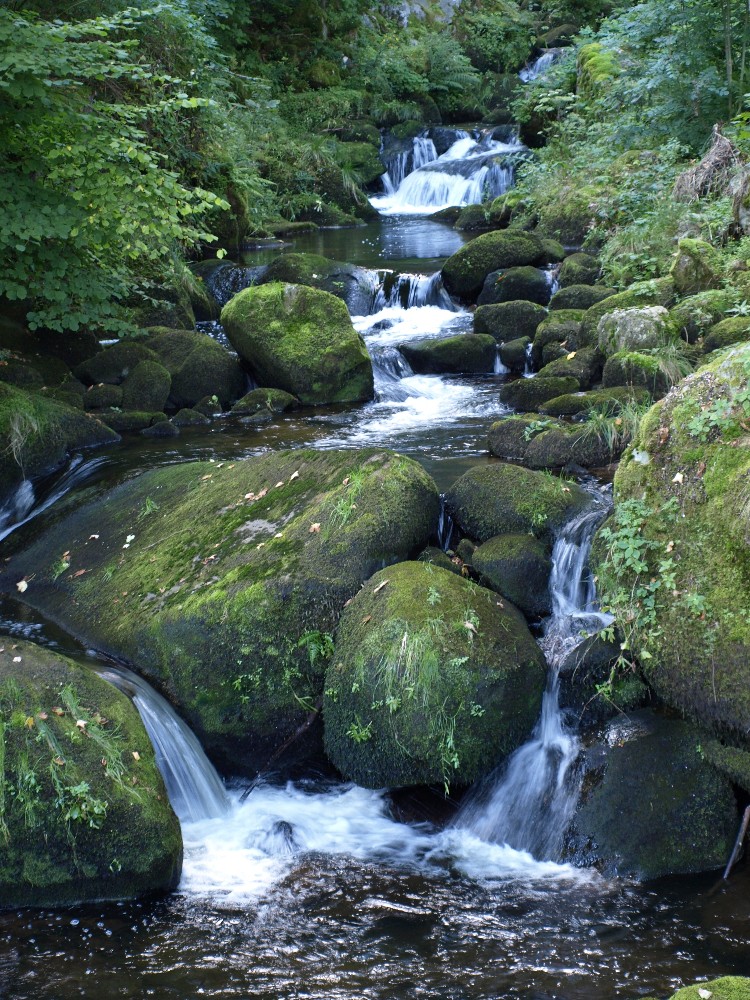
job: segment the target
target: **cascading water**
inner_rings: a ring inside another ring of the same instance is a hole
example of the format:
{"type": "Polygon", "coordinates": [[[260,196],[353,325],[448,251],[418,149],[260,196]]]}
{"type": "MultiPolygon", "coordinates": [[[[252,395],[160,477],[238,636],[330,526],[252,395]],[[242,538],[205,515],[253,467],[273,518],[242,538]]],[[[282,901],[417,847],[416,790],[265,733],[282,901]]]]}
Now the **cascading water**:
{"type": "Polygon", "coordinates": [[[554,545],[552,558],[553,566],[550,582],[553,610],[547,622],[541,642],[549,667],[548,684],[543,698],[542,711],[531,740],[514,753],[499,778],[489,778],[463,806],[455,822],[456,826],[469,830],[481,839],[530,852],[535,858],[550,860],[558,858],[564,834],[575,809],[579,792],[577,777],[573,768],[579,749],[578,737],[567,726],[559,704],[559,668],[564,658],[582,639],[582,633],[598,631],[610,623],[612,618],[597,610],[594,582],[588,570],[588,560],[592,539],[597,527],[608,513],[609,504],[598,494],[593,506],[577,516],[564,527],[554,545]]]}
{"type": "Polygon", "coordinates": [[[379,313],[390,307],[405,308],[403,309],[433,306],[451,312],[459,311],[443,286],[440,272],[431,275],[417,274],[401,274],[390,271],[374,272],[378,277],[374,292],[371,314],[379,313]]]}
{"type": "Polygon", "coordinates": [[[520,79],[525,83],[531,82],[546,73],[550,68],[562,55],[564,51],[563,49],[549,49],[531,62],[519,72],[520,79]]]}
{"type": "Polygon", "coordinates": [[[140,677],[125,668],[111,666],[98,670],[99,674],[131,698],[140,715],[155,750],[157,765],[164,779],[171,804],[181,822],[194,822],[223,816],[229,808],[229,802],[222,781],[206,756],[197,739],[164,698],[140,677]]]}
{"type": "Polygon", "coordinates": [[[386,173],[381,177],[385,193],[391,195],[395,193],[407,175],[439,157],[433,139],[425,136],[418,136],[413,139],[411,148],[403,149],[390,155],[386,155],[386,173]]]}

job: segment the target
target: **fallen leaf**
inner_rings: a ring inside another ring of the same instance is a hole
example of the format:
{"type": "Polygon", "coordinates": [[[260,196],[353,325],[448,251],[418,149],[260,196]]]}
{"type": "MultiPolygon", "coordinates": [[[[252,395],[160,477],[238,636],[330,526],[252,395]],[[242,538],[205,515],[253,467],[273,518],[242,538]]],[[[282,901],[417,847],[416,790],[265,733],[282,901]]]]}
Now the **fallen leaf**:
{"type": "Polygon", "coordinates": [[[218,463],[216,467],[217,467],[217,469],[222,467],[224,463],[222,462],[223,463],[218,463]]]}
{"type": "Polygon", "coordinates": [[[680,472],[675,474],[672,480],[673,483],[682,484],[684,479],[684,475],[680,472]]]}
{"type": "Polygon", "coordinates": [[[85,574],[88,571],[85,569],[81,569],[72,574],[73,578],[77,578],[85,574]]]}
{"type": "Polygon", "coordinates": [[[311,524],[309,529],[309,533],[320,533],[321,529],[321,523],[317,522],[311,524]]]}
{"type": "Polygon", "coordinates": [[[281,538],[283,537],[283,533],[281,532],[279,532],[274,535],[274,538],[281,538]]]}
{"type": "Polygon", "coordinates": [[[268,492],[268,488],[263,488],[257,495],[256,499],[261,499],[266,496],[267,492],[268,492]]]}
{"type": "Polygon", "coordinates": [[[562,488],[562,492],[570,494],[571,492],[570,488],[563,486],[562,488]]]}
{"type": "Polygon", "coordinates": [[[244,499],[247,500],[253,500],[257,497],[256,496],[254,492],[250,492],[250,493],[245,494],[244,499]]]}
{"type": "Polygon", "coordinates": [[[139,761],[140,759],[140,755],[138,751],[132,751],[132,755],[134,759],[134,760],[139,761]]]}
{"type": "Polygon", "coordinates": [[[285,485],[283,481],[280,481],[275,484],[275,488],[281,488],[285,485]]]}
{"type": "Polygon", "coordinates": [[[473,623],[469,621],[465,621],[463,624],[465,628],[469,631],[474,634],[478,634],[476,627],[473,623]]]}
{"type": "Polygon", "coordinates": [[[343,480],[343,485],[348,485],[350,481],[350,477],[345,477],[343,480]]]}
{"type": "Polygon", "coordinates": [[[21,656],[17,656],[13,658],[13,662],[15,663],[19,663],[22,661],[22,657],[21,656]]]}
{"type": "Polygon", "coordinates": [[[372,616],[371,615],[367,615],[362,619],[361,624],[365,624],[372,620],[372,616]]]}
{"type": "Polygon", "coordinates": [[[51,711],[56,715],[58,716],[62,716],[64,715],[64,711],[61,707],[57,706],[54,706],[51,711]]]}
{"type": "Polygon", "coordinates": [[[62,757],[58,756],[54,758],[53,757],[53,762],[57,765],[62,767],[65,763],[65,761],[62,757]]]}
{"type": "Polygon", "coordinates": [[[374,588],[373,593],[374,594],[378,593],[380,591],[386,586],[388,585],[389,581],[390,580],[384,580],[384,581],[374,588]]]}
{"type": "Polygon", "coordinates": [[[208,474],[201,477],[201,481],[205,481],[210,479],[212,478],[212,474],[208,474]]]}
{"type": "Polygon", "coordinates": [[[499,601],[497,601],[495,605],[501,608],[504,608],[504,606],[503,602],[499,601]]]}
{"type": "Polygon", "coordinates": [[[24,593],[28,588],[28,584],[26,580],[22,579],[21,581],[17,582],[16,587],[20,593],[24,593]]]}
{"type": "Polygon", "coordinates": [[[76,721],[76,727],[82,730],[84,730],[87,724],[87,720],[85,720],[80,719],[76,721]]]}
{"type": "Polygon", "coordinates": [[[576,352],[574,351],[572,352],[571,352],[566,356],[566,360],[571,360],[576,356],[576,352]]]}
{"type": "Polygon", "coordinates": [[[662,444],[666,443],[670,435],[670,430],[668,426],[663,426],[659,428],[658,437],[659,443],[662,444]]]}
{"type": "Polygon", "coordinates": [[[675,546],[675,542],[671,539],[666,546],[666,552],[670,554],[673,550],[675,546]]]}
{"type": "Polygon", "coordinates": [[[702,477],[705,472],[707,467],[705,462],[701,461],[698,465],[697,470],[697,474],[702,477]]]}
{"type": "Polygon", "coordinates": [[[29,729],[33,728],[34,724],[34,720],[31,716],[26,718],[24,725],[29,729]]]}
{"type": "Polygon", "coordinates": [[[46,712],[42,711],[38,713],[38,718],[42,720],[43,721],[47,720],[48,716],[46,712]]]}
{"type": "Polygon", "coordinates": [[[300,472],[296,471],[290,476],[290,482],[298,478],[299,477],[299,473],[300,472]]]}
{"type": "Polygon", "coordinates": [[[260,542],[256,547],[258,550],[265,546],[265,542],[260,542]]]}

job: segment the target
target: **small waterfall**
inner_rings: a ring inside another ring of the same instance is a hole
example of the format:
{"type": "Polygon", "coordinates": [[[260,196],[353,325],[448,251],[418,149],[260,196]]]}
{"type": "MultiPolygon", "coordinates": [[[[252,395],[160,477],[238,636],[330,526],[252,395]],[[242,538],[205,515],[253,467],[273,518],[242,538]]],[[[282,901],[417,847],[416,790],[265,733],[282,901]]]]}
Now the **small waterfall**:
{"type": "Polygon", "coordinates": [[[567,727],[559,705],[559,667],[566,654],[581,641],[582,630],[595,631],[611,623],[611,617],[596,611],[594,583],[588,571],[588,558],[594,533],[608,511],[608,504],[598,497],[595,505],[576,517],[564,527],[554,545],[550,589],[553,600],[553,613],[547,622],[541,644],[549,665],[548,685],[543,698],[541,715],[531,739],[512,755],[500,777],[486,781],[461,809],[455,824],[485,840],[527,851],[540,860],[553,860],[558,857],[564,834],[576,806],[579,788],[573,766],[579,751],[578,738],[567,727]]]}
{"type": "Polygon", "coordinates": [[[227,304],[237,293],[258,282],[266,270],[268,266],[246,267],[226,263],[216,267],[206,275],[204,282],[207,289],[221,307],[227,304]]]}
{"type": "Polygon", "coordinates": [[[559,280],[560,264],[553,264],[544,269],[543,273],[544,273],[549,290],[549,298],[551,298],[560,288],[559,280]]]}
{"type": "Polygon", "coordinates": [[[525,349],[525,361],[523,375],[526,378],[534,377],[535,373],[533,369],[533,362],[532,358],[533,354],[533,343],[529,343],[525,349]]]}
{"type": "Polygon", "coordinates": [[[510,374],[510,368],[503,363],[500,352],[500,345],[498,344],[496,348],[493,375],[510,374]]]}
{"type": "Polygon", "coordinates": [[[438,546],[443,552],[447,552],[449,548],[453,531],[453,518],[447,510],[445,503],[445,497],[443,493],[440,496],[440,509],[437,532],[438,546]]]}
{"type": "Polygon", "coordinates": [[[438,152],[432,139],[423,135],[413,138],[411,149],[402,149],[390,155],[386,154],[386,173],[381,177],[385,193],[391,195],[395,193],[407,175],[438,158],[438,152]]]}
{"type": "Polygon", "coordinates": [[[549,49],[531,62],[519,72],[519,77],[524,83],[528,83],[545,74],[550,68],[563,54],[564,49],[549,49]]]}
{"type": "Polygon", "coordinates": [[[140,715],[156,753],[156,761],[165,783],[171,804],[181,822],[192,822],[221,816],[227,812],[229,803],[222,781],[203,751],[197,739],[164,698],[139,676],[121,667],[109,666],[98,671],[102,677],[131,698],[140,715]]]}
{"type": "Polygon", "coordinates": [[[400,274],[389,271],[375,272],[380,275],[380,282],[375,291],[370,313],[375,314],[389,307],[393,307],[406,309],[427,306],[433,306],[450,311],[458,311],[443,285],[440,271],[432,275],[414,274],[400,274]]]}

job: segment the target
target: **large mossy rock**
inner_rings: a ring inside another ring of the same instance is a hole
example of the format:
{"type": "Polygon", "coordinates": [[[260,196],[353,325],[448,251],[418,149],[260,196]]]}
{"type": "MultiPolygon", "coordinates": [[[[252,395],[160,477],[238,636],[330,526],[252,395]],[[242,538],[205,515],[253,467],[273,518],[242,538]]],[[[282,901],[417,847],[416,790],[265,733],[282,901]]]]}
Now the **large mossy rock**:
{"type": "Polygon", "coordinates": [[[530,266],[525,266],[491,272],[485,280],[477,301],[478,305],[498,304],[511,301],[526,301],[546,306],[550,300],[551,286],[547,273],[540,269],[530,266]]]}
{"type": "Polygon", "coordinates": [[[205,398],[215,396],[220,408],[227,408],[245,393],[247,379],[237,358],[220,344],[207,335],[190,330],[183,330],[155,327],[149,331],[151,335],[146,343],[171,376],[170,403],[176,409],[193,407],[205,398]]]}
{"type": "Polygon", "coordinates": [[[552,296],[549,302],[549,308],[553,311],[564,309],[578,309],[585,310],[617,293],[615,289],[599,286],[581,284],[562,287],[552,296]]]}
{"type": "Polygon", "coordinates": [[[0,772],[4,793],[0,800],[0,907],[57,906],[85,901],[120,900],[175,888],[183,865],[180,825],[170,806],[150,742],[137,711],[128,698],[89,669],[78,665],[56,652],[22,641],[0,644],[0,698],[0,772]]]}
{"type": "Polygon", "coordinates": [[[328,293],[307,286],[276,283],[246,289],[233,298],[222,310],[221,319],[230,341],[251,370],[258,384],[284,389],[307,404],[354,403],[373,398],[373,379],[372,364],[361,336],[355,331],[344,303],[328,293]]]}
{"type": "Polygon", "coordinates": [[[169,372],[163,365],[156,361],[145,360],[138,363],[125,379],[122,385],[122,405],[125,409],[159,411],[164,409],[170,394],[171,384],[171,376],[169,372]]]}
{"type": "Polygon", "coordinates": [[[621,619],[633,625],[630,649],[642,657],[642,667],[649,683],[663,700],[708,727],[735,734],[748,747],[750,727],[750,439],[746,428],[750,412],[750,344],[688,377],[646,414],[632,448],[624,456],[615,478],[615,514],[609,533],[600,529],[595,548],[601,598],[612,605],[621,619]],[[617,538],[637,536],[644,569],[617,555],[617,538]],[[669,585],[653,590],[650,582],[664,559],[669,561],[669,585]],[[646,607],[654,597],[653,613],[646,607]]]}
{"type": "Polygon", "coordinates": [[[499,352],[501,361],[510,371],[521,375],[526,369],[529,362],[529,350],[531,343],[529,336],[522,336],[510,341],[508,341],[500,345],[499,352]]]}
{"type": "Polygon", "coordinates": [[[623,386],[564,395],[555,398],[538,407],[540,413],[554,417],[573,417],[594,410],[614,416],[624,407],[635,404],[642,405],[649,403],[651,398],[647,390],[623,386]]]}
{"type": "Polygon", "coordinates": [[[346,777],[370,788],[422,784],[466,785],[486,774],[528,736],[538,715],[545,678],[545,661],[521,614],[508,601],[498,605],[497,595],[450,572],[423,563],[404,562],[374,575],[343,613],[325,683],[325,745],[328,756],[346,777]]]}
{"type": "Polygon", "coordinates": [[[709,981],[704,981],[679,989],[669,1000],[750,1000],[750,978],[735,976],[728,976],[709,981]]]}
{"type": "Polygon", "coordinates": [[[601,270],[601,266],[598,260],[590,254],[583,252],[577,252],[566,257],[562,264],[558,278],[561,288],[577,285],[593,285],[597,279],[601,270]]]}
{"type": "Polygon", "coordinates": [[[293,738],[301,726],[311,742],[315,732],[303,729],[322,692],[322,662],[310,658],[302,637],[333,632],[343,605],[373,572],[422,548],[438,523],[439,499],[434,483],[417,463],[385,451],[282,452],[225,465],[194,463],[166,467],[137,477],[64,518],[5,568],[0,587],[15,594],[18,580],[29,579],[23,599],[104,652],[126,660],[158,683],[177,706],[217,762],[233,772],[259,769],[290,740],[289,756],[304,756],[310,744],[293,738]],[[59,573],[63,552],[69,567],[59,573]]]}
{"type": "Polygon", "coordinates": [[[21,480],[52,471],[59,467],[71,451],[119,441],[116,433],[92,416],[56,400],[0,383],[0,503],[12,492],[21,480]]]}
{"type": "Polygon", "coordinates": [[[704,345],[706,352],[717,350],[750,340],[750,317],[742,316],[737,316],[724,319],[712,326],[706,335],[704,345]]]}
{"type": "Polygon", "coordinates": [[[532,360],[536,368],[540,367],[550,359],[545,349],[551,345],[562,345],[562,351],[556,355],[561,356],[582,347],[584,343],[580,336],[584,312],[580,310],[557,310],[552,312],[539,324],[533,337],[532,360]]]}
{"type": "Polygon", "coordinates": [[[577,380],[579,390],[584,391],[589,389],[600,380],[602,374],[604,359],[600,352],[594,348],[583,348],[577,351],[572,351],[561,357],[544,365],[537,374],[537,379],[562,378],[573,378],[577,380]]]}
{"type": "Polygon", "coordinates": [[[539,304],[519,300],[484,306],[479,306],[474,314],[474,332],[490,334],[499,342],[509,341],[525,336],[533,338],[538,327],[547,317],[547,310],[539,304]]]}
{"type": "Polygon", "coordinates": [[[670,315],[680,337],[692,344],[708,333],[711,327],[725,319],[730,310],[740,304],[740,296],[734,288],[705,291],[685,298],[670,309],[670,315]]]}
{"type": "Polygon", "coordinates": [[[540,470],[552,470],[572,466],[588,468],[601,468],[615,461],[625,448],[625,442],[609,442],[585,424],[572,424],[549,417],[542,419],[527,415],[503,418],[490,425],[488,436],[488,446],[491,455],[507,460],[520,462],[529,469],[540,470]]]}
{"type": "Polygon", "coordinates": [[[490,539],[475,550],[471,559],[472,568],[479,574],[481,583],[512,601],[526,616],[537,617],[551,613],[551,599],[549,591],[549,579],[552,567],[548,547],[529,534],[520,534],[503,534],[490,539]]]}
{"type": "Polygon", "coordinates": [[[264,284],[275,282],[305,285],[316,288],[334,295],[345,302],[351,315],[363,315],[370,311],[372,300],[372,273],[366,269],[352,264],[336,261],[317,254],[292,252],[281,254],[265,268],[257,283],[264,284]]]}
{"type": "Polygon", "coordinates": [[[140,362],[145,360],[158,361],[157,357],[144,343],[123,341],[105,348],[87,360],[78,364],[74,370],[76,377],[86,384],[121,384],[126,377],[140,362]]]}
{"type": "Polygon", "coordinates": [[[602,737],[584,755],[584,792],[573,820],[570,851],[578,862],[587,865],[595,864],[606,874],[649,880],[672,874],[684,874],[712,870],[727,863],[737,829],[737,806],[730,782],[700,756],[696,728],[685,722],[661,718],[647,710],[611,721],[602,737]]]}
{"type": "Polygon", "coordinates": [[[655,355],[628,351],[621,351],[610,356],[605,363],[602,374],[602,384],[604,388],[628,387],[634,389],[645,389],[656,399],[668,390],[668,381],[660,365],[659,360],[655,355]]]}
{"type": "Polygon", "coordinates": [[[718,288],[722,279],[723,264],[721,254],[708,242],[698,239],[685,238],[679,241],[676,256],[670,271],[677,293],[681,296],[689,296],[701,292],[718,288]]]}
{"type": "Polygon", "coordinates": [[[497,348],[496,340],[491,335],[473,334],[463,334],[441,339],[419,341],[399,345],[399,349],[415,373],[422,374],[465,373],[489,373],[493,371],[497,348]]]}
{"type": "Polygon", "coordinates": [[[571,376],[561,376],[545,378],[522,378],[506,383],[499,388],[499,399],[506,405],[520,412],[530,412],[538,410],[541,405],[558,396],[578,391],[580,387],[578,380],[571,376]]]}
{"type": "Polygon", "coordinates": [[[481,544],[500,534],[529,533],[544,541],[550,541],[557,530],[590,502],[587,494],[576,485],[545,475],[505,463],[492,463],[471,468],[454,483],[446,495],[445,502],[457,525],[467,535],[481,544]]]}
{"type": "Polygon", "coordinates": [[[618,294],[610,296],[589,308],[583,316],[580,335],[583,344],[592,345],[597,343],[600,320],[607,314],[617,310],[624,310],[644,306],[661,306],[667,308],[673,303],[675,292],[673,282],[669,277],[638,282],[618,294]]]}
{"type": "Polygon", "coordinates": [[[506,230],[483,234],[468,242],[447,260],[442,271],[443,282],[449,293],[467,301],[475,301],[481,290],[487,277],[491,272],[534,263],[544,256],[544,248],[538,236],[519,230],[506,230]]]}
{"type": "Polygon", "coordinates": [[[598,325],[598,346],[605,354],[610,355],[620,351],[638,351],[662,347],[678,340],[678,332],[670,317],[669,311],[660,306],[649,306],[614,310],[603,316],[598,325]]]}

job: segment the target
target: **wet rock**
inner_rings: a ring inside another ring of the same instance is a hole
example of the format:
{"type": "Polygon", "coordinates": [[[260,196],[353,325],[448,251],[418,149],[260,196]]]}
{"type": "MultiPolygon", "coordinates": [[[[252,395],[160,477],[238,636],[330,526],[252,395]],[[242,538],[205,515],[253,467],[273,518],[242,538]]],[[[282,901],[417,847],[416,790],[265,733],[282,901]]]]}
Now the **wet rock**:
{"type": "Polygon", "coordinates": [[[442,272],[443,282],[448,292],[466,301],[475,301],[481,290],[487,275],[494,271],[534,263],[543,255],[544,249],[538,236],[518,230],[505,230],[481,235],[467,243],[446,261],[442,272]]]}
{"type": "Polygon", "coordinates": [[[668,382],[660,367],[658,358],[651,355],[624,351],[611,355],[605,363],[602,375],[602,384],[604,388],[628,387],[634,389],[644,388],[655,398],[664,394],[668,388],[668,382]]]}
{"type": "Polygon", "coordinates": [[[480,577],[480,583],[507,598],[526,615],[532,618],[544,616],[551,612],[551,599],[549,591],[549,579],[552,567],[548,548],[529,534],[503,534],[490,539],[475,550],[471,560],[472,567],[480,577]]]}
{"type": "Polygon", "coordinates": [[[504,459],[518,461],[530,469],[560,469],[572,465],[584,468],[600,468],[616,460],[625,448],[625,443],[610,443],[586,426],[579,424],[573,425],[547,417],[543,419],[529,416],[512,416],[498,421],[491,425],[488,438],[490,454],[504,459]]]}
{"type": "Polygon", "coordinates": [[[123,391],[121,386],[113,385],[106,383],[101,383],[103,384],[91,386],[82,398],[85,410],[94,410],[107,409],[111,407],[121,407],[123,400],[123,391]]]}
{"type": "Polygon", "coordinates": [[[549,310],[572,309],[578,309],[585,310],[615,294],[616,290],[611,288],[582,284],[577,285],[567,285],[554,294],[549,302],[549,310]]]}
{"type": "Polygon", "coordinates": [[[523,373],[528,362],[528,348],[530,347],[531,341],[528,336],[523,336],[500,345],[500,358],[502,363],[513,372],[519,374],[523,373]]]}
{"type": "Polygon", "coordinates": [[[536,267],[526,266],[494,271],[487,275],[477,301],[479,306],[515,301],[526,301],[545,306],[550,302],[551,288],[547,274],[536,267]]]}
{"type": "Polygon", "coordinates": [[[600,322],[606,314],[619,310],[627,310],[643,306],[661,306],[667,308],[672,304],[675,296],[674,286],[670,278],[662,278],[635,283],[626,290],[603,300],[589,308],[583,316],[580,335],[582,345],[597,345],[600,322]]]}
{"type": "Polygon", "coordinates": [[[316,254],[300,253],[285,253],[276,258],[267,268],[257,283],[262,284],[277,282],[305,285],[316,288],[334,295],[345,302],[351,315],[366,315],[370,310],[373,294],[370,272],[366,269],[351,264],[335,261],[316,254]]]}
{"type": "Polygon", "coordinates": [[[649,402],[651,397],[647,390],[623,386],[607,389],[595,390],[564,395],[550,400],[538,408],[540,413],[554,417],[573,417],[595,410],[615,415],[624,407],[633,404],[642,405],[649,402]]]}
{"type": "Polygon", "coordinates": [[[648,700],[648,689],[640,677],[634,673],[623,676],[621,671],[613,671],[621,655],[620,638],[609,640],[599,633],[587,637],[574,648],[564,659],[559,668],[560,690],[559,702],[562,708],[570,710],[575,716],[577,728],[582,731],[590,731],[613,717],[640,707],[648,700]]]}
{"type": "Polygon", "coordinates": [[[523,337],[533,337],[538,327],[547,317],[547,311],[538,304],[522,301],[514,301],[498,304],[478,307],[474,315],[474,332],[490,334],[500,343],[523,337]]]}
{"type": "Polygon", "coordinates": [[[166,421],[166,415],[162,412],[123,411],[109,410],[101,418],[114,431],[119,433],[140,431],[150,426],[154,423],[166,421]]]}
{"type": "Polygon", "coordinates": [[[92,357],[78,365],[74,370],[75,376],[88,385],[104,383],[119,385],[138,363],[145,360],[158,360],[155,354],[144,343],[128,342],[123,341],[103,349],[92,357]]]}
{"type": "Polygon", "coordinates": [[[231,412],[237,414],[251,414],[266,410],[272,413],[284,413],[298,408],[300,404],[297,398],[283,390],[270,388],[258,388],[248,393],[234,404],[231,412]]]}
{"type": "Polygon", "coordinates": [[[183,866],[180,825],[169,803],[152,747],[136,709],[127,697],[87,668],[79,666],[57,652],[20,640],[0,650],[0,697],[3,707],[3,776],[5,796],[2,818],[3,848],[0,858],[0,907],[44,906],[54,907],[87,901],[121,900],[175,889],[183,866]]]}
{"type": "Polygon", "coordinates": [[[585,345],[580,337],[581,326],[584,313],[579,310],[557,310],[552,312],[539,324],[533,337],[532,360],[536,370],[546,362],[545,349],[548,345],[558,344],[562,346],[562,353],[567,354],[585,345]]]}
{"type": "Polygon", "coordinates": [[[544,660],[520,613],[507,601],[499,608],[496,595],[448,571],[406,561],[374,575],[343,613],[325,683],[325,746],[329,757],[346,777],[370,788],[436,783],[466,785],[487,773],[526,738],[538,716],[545,676],[544,660]]]}
{"type": "Polygon", "coordinates": [[[211,424],[211,419],[197,410],[190,408],[181,408],[172,418],[172,422],[175,426],[180,428],[187,427],[203,427],[211,424]]]}
{"type": "Polygon", "coordinates": [[[739,304],[740,298],[735,289],[718,289],[691,295],[670,308],[670,316],[677,329],[680,338],[692,344],[708,333],[711,327],[723,320],[731,309],[739,304]]]}
{"type": "Polygon", "coordinates": [[[502,402],[520,412],[532,412],[551,399],[564,394],[574,392],[579,389],[579,383],[577,378],[571,376],[561,377],[518,379],[501,386],[499,392],[499,397],[502,402]]]}
{"type": "Polygon", "coordinates": [[[125,379],[122,385],[122,404],[126,409],[159,411],[164,409],[170,394],[171,384],[171,376],[169,372],[163,365],[156,361],[143,361],[138,363],[125,379]]]}
{"type": "Polygon", "coordinates": [[[152,328],[147,342],[149,347],[171,375],[170,404],[177,409],[195,407],[206,397],[215,397],[219,410],[230,405],[244,393],[246,386],[246,377],[236,357],[208,335],[190,330],[174,330],[163,328],[152,328]]]}
{"type": "Polygon", "coordinates": [[[490,335],[472,334],[463,334],[439,340],[418,341],[399,345],[399,349],[415,373],[420,374],[465,373],[487,373],[493,371],[497,346],[494,338],[490,335]]]}
{"type": "Polygon", "coordinates": [[[179,427],[169,420],[155,421],[140,431],[142,436],[150,438],[171,438],[178,437],[180,433],[179,427]]]}

